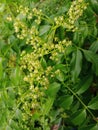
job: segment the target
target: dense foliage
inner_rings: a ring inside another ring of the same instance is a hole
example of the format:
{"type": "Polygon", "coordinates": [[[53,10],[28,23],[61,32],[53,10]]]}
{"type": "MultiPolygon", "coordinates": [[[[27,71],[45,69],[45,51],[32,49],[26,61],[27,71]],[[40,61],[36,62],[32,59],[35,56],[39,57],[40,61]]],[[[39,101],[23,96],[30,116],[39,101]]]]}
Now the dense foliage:
{"type": "Polygon", "coordinates": [[[98,128],[98,60],[98,0],[1,0],[0,3],[0,130],[97,130],[98,128]]]}

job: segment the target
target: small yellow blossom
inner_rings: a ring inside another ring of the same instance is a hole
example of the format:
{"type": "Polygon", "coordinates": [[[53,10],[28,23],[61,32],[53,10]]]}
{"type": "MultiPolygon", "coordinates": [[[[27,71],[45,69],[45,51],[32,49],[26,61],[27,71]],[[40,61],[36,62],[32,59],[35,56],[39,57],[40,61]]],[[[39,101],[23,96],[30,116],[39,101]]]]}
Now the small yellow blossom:
{"type": "Polygon", "coordinates": [[[12,17],[10,16],[9,16],[5,19],[7,19],[7,21],[11,22],[12,21],[12,17]]]}

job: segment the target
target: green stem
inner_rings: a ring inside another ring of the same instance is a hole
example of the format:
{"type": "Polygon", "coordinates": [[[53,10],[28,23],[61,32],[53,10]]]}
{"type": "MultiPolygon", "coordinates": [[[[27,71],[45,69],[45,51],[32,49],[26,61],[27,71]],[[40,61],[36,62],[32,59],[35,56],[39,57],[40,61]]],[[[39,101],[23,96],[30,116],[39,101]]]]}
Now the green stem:
{"type": "Polygon", "coordinates": [[[8,10],[11,14],[14,19],[15,17],[10,8],[7,2],[7,0],[5,0],[6,5],[8,10]]]}
{"type": "Polygon", "coordinates": [[[62,84],[74,95],[83,106],[89,113],[93,118],[97,123],[97,121],[95,120],[96,118],[93,114],[89,109],[79,97],[71,88],[66,85],[65,85],[64,81],[62,84]]]}
{"type": "Polygon", "coordinates": [[[41,18],[51,23],[52,24],[54,24],[54,21],[46,15],[45,14],[41,15],[44,17],[41,18]]]}

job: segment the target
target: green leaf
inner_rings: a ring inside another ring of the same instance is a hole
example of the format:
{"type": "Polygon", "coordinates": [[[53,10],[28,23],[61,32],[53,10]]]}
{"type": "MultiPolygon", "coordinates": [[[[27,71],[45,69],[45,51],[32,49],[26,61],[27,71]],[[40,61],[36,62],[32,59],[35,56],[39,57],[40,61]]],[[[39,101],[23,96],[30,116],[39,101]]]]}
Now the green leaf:
{"type": "Polygon", "coordinates": [[[3,46],[2,51],[2,53],[5,57],[11,49],[11,44],[5,44],[7,45],[3,46]]]}
{"type": "Polygon", "coordinates": [[[89,0],[91,1],[91,5],[96,14],[98,14],[98,0],[89,0]]]}
{"type": "Polygon", "coordinates": [[[14,85],[18,85],[18,83],[19,83],[22,76],[21,73],[20,68],[17,66],[14,70],[11,75],[11,80],[14,85]]]}
{"type": "Polygon", "coordinates": [[[67,12],[69,8],[69,4],[69,3],[65,5],[67,6],[63,6],[58,10],[58,14],[61,14],[67,12]]]}
{"type": "Polygon", "coordinates": [[[58,36],[60,40],[63,40],[65,36],[65,29],[64,28],[60,26],[57,30],[58,36]]]}
{"type": "Polygon", "coordinates": [[[85,58],[87,59],[87,61],[91,62],[93,65],[93,69],[96,75],[98,75],[98,55],[93,52],[89,50],[83,50],[85,58]]]}
{"type": "Polygon", "coordinates": [[[47,65],[47,63],[44,57],[42,57],[40,62],[41,62],[42,67],[45,69],[46,69],[47,65]]]}
{"type": "Polygon", "coordinates": [[[79,26],[79,32],[77,33],[80,33],[79,38],[79,43],[78,43],[80,47],[83,46],[85,38],[88,36],[88,31],[89,33],[88,28],[88,26],[86,22],[82,21],[84,22],[81,21],[81,26],[79,26]]]}
{"type": "Polygon", "coordinates": [[[89,108],[94,110],[98,110],[98,96],[97,96],[93,98],[92,99],[89,103],[88,106],[89,108]]]}
{"type": "Polygon", "coordinates": [[[50,97],[46,100],[46,104],[45,102],[42,107],[43,113],[43,115],[47,115],[52,107],[52,106],[54,102],[54,98],[50,97]]]}
{"type": "Polygon", "coordinates": [[[13,130],[19,130],[20,129],[18,125],[14,120],[10,119],[9,121],[9,125],[12,129],[13,130]]]}
{"type": "Polygon", "coordinates": [[[70,55],[74,50],[75,52],[75,47],[71,46],[68,46],[66,50],[66,54],[67,56],[70,55]]]}
{"type": "Polygon", "coordinates": [[[95,125],[91,125],[80,127],[79,130],[98,130],[98,125],[97,124],[95,125]]]}
{"type": "Polygon", "coordinates": [[[15,98],[15,90],[11,87],[10,86],[7,90],[8,95],[10,99],[14,100],[15,98]]]}
{"type": "Polygon", "coordinates": [[[90,86],[93,80],[93,76],[91,74],[90,76],[84,77],[81,81],[78,86],[79,88],[77,92],[77,94],[81,94],[85,92],[90,86]]]}
{"type": "Polygon", "coordinates": [[[51,26],[49,25],[43,25],[42,27],[41,25],[39,32],[40,36],[44,34],[49,31],[49,30],[51,26]]]}
{"type": "Polygon", "coordinates": [[[12,128],[11,127],[7,125],[6,128],[6,130],[12,130],[12,128]]]}
{"type": "Polygon", "coordinates": [[[2,58],[0,56],[0,79],[2,79],[3,73],[3,69],[2,62],[2,58]]]}
{"type": "Polygon", "coordinates": [[[19,51],[20,47],[18,43],[18,39],[15,39],[17,38],[13,35],[12,34],[9,38],[9,40],[12,46],[12,48],[18,55],[19,53],[20,49],[19,51]]]}
{"type": "Polygon", "coordinates": [[[81,125],[86,118],[86,110],[80,110],[76,112],[72,115],[71,120],[73,124],[77,125],[81,125]]]}
{"type": "Polygon", "coordinates": [[[65,77],[63,72],[59,72],[56,76],[57,79],[62,82],[65,80],[65,77]]]}
{"type": "Polygon", "coordinates": [[[83,50],[85,58],[88,60],[86,61],[93,62],[94,59],[93,59],[95,55],[92,51],[88,50],[83,50]]]}
{"type": "Polygon", "coordinates": [[[73,36],[73,41],[74,43],[78,43],[79,41],[79,33],[77,32],[75,32],[73,36]]]}
{"type": "Polygon", "coordinates": [[[58,101],[59,106],[64,108],[65,109],[69,109],[73,101],[73,96],[67,95],[65,96],[61,96],[58,101]]]}
{"type": "Polygon", "coordinates": [[[21,13],[17,15],[16,19],[18,19],[22,20],[26,19],[26,16],[21,13]]]}
{"type": "Polygon", "coordinates": [[[98,51],[98,40],[97,40],[95,41],[91,44],[91,45],[89,49],[95,53],[98,51]]]}
{"type": "Polygon", "coordinates": [[[17,109],[15,113],[15,118],[21,120],[22,118],[22,114],[21,110],[17,109]]]}
{"type": "Polygon", "coordinates": [[[1,53],[2,47],[3,49],[6,44],[4,40],[3,39],[1,40],[0,38],[0,53],[1,53]]]}
{"type": "Polygon", "coordinates": [[[75,53],[73,53],[72,62],[72,80],[75,81],[76,81],[76,80],[78,77],[81,71],[82,63],[82,55],[81,51],[77,49],[75,53]]]}
{"type": "Polygon", "coordinates": [[[96,38],[98,31],[97,30],[97,26],[95,25],[94,24],[93,31],[93,36],[95,36],[96,38]]]}
{"type": "Polygon", "coordinates": [[[3,3],[1,4],[0,2],[0,13],[2,13],[3,12],[5,8],[5,4],[3,3]]]}
{"type": "Polygon", "coordinates": [[[66,71],[66,66],[63,64],[56,64],[54,67],[55,70],[59,69],[60,70],[64,72],[66,71]]]}
{"type": "Polygon", "coordinates": [[[38,120],[40,117],[41,113],[37,112],[33,113],[32,119],[34,120],[38,120]]]}
{"type": "Polygon", "coordinates": [[[46,94],[50,97],[55,97],[60,88],[60,84],[56,82],[52,83],[49,85],[48,91],[47,89],[46,94]]]}

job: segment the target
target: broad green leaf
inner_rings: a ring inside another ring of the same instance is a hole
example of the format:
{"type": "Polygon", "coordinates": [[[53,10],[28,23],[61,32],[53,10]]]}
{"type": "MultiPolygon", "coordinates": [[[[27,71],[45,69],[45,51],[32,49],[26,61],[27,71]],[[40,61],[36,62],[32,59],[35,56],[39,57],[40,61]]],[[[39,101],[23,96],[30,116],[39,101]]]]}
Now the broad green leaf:
{"type": "Polygon", "coordinates": [[[19,126],[18,125],[14,120],[10,119],[9,121],[9,125],[12,129],[13,130],[19,130],[19,126]]]}
{"type": "Polygon", "coordinates": [[[8,88],[7,91],[8,95],[12,100],[15,99],[15,91],[12,86],[8,88]]]}
{"type": "Polygon", "coordinates": [[[65,77],[63,72],[59,72],[56,76],[57,79],[62,82],[65,80],[65,77]]]}
{"type": "Polygon", "coordinates": [[[87,16],[91,18],[92,16],[93,18],[94,13],[91,7],[92,6],[88,6],[88,7],[85,11],[87,16]]]}
{"type": "Polygon", "coordinates": [[[11,49],[11,44],[7,44],[3,47],[2,52],[2,53],[5,57],[11,49]]]}
{"type": "Polygon", "coordinates": [[[82,63],[82,55],[81,51],[77,49],[75,53],[73,53],[72,64],[72,80],[75,81],[78,77],[81,71],[82,63]]]}
{"type": "Polygon", "coordinates": [[[81,26],[79,26],[79,33],[78,31],[79,35],[79,42],[78,43],[80,47],[83,46],[85,38],[88,36],[88,26],[86,22],[85,21],[81,21],[81,26]]]}
{"type": "Polygon", "coordinates": [[[69,109],[73,101],[73,96],[67,95],[65,96],[61,96],[58,101],[59,106],[64,108],[65,109],[69,109]]]}
{"type": "Polygon", "coordinates": [[[33,113],[32,119],[34,120],[38,120],[40,117],[41,113],[37,112],[33,113]]]}
{"type": "Polygon", "coordinates": [[[19,54],[20,49],[19,51],[20,47],[18,43],[18,39],[15,39],[17,38],[13,35],[12,34],[9,38],[9,40],[12,45],[12,49],[18,54],[19,54]]]}
{"type": "Polygon", "coordinates": [[[46,94],[50,97],[51,97],[54,96],[52,97],[56,96],[56,95],[60,88],[60,84],[56,82],[50,84],[48,90],[47,88],[46,94]]]}
{"type": "Polygon", "coordinates": [[[73,124],[77,125],[81,125],[86,118],[86,110],[80,110],[76,112],[71,116],[71,120],[73,124]]]}
{"type": "Polygon", "coordinates": [[[79,130],[98,130],[98,125],[97,124],[95,125],[91,125],[80,127],[79,130]]]}
{"type": "MultiPolygon", "coordinates": [[[[7,105],[9,108],[12,108],[15,105],[15,93],[12,92],[10,92],[10,95],[8,95],[8,99],[7,99],[7,105]],[[13,96],[13,97],[12,96],[13,96]],[[11,98],[12,97],[12,98],[11,98]]],[[[9,93],[8,93],[9,94],[9,93]]]]}
{"type": "Polygon", "coordinates": [[[45,58],[42,57],[40,62],[41,62],[42,67],[45,69],[46,69],[47,65],[45,58]]]}
{"type": "Polygon", "coordinates": [[[22,114],[21,110],[17,109],[15,113],[15,118],[21,120],[22,118],[22,114]]]}
{"type": "Polygon", "coordinates": [[[17,66],[14,70],[11,75],[11,80],[13,84],[17,85],[19,83],[22,76],[21,73],[20,68],[17,66]]]}
{"type": "Polygon", "coordinates": [[[26,17],[26,16],[20,13],[20,14],[17,15],[16,19],[24,20],[26,17]]]}
{"type": "Polygon", "coordinates": [[[80,106],[80,102],[76,102],[76,101],[72,103],[71,107],[70,107],[72,112],[74,113],[78,110],[80,106]]]}
{"type": "Polygon", "coordinates": [[[98,51],[98,40],[97,40],[95,41],[91,44],[91,45],[89,49],[95,53],[98,51]]]}
{"type": "Polygon", "coordinates": [[[3,3],[1,4],[0,2],[0,13],[2,13],[3,12],[5,8],[5,4],[3,3]]]}
{"type": "Polygon", "coordinates": [[[2,41],[0,38],[0,54],[2,49],[6,44],[5,42],[2,38],[2,41]]]}
{"type": "Polygon", "coordinates": [[[60,70],[64,72],[66,71],[66,66],[63,64],[56,64],[54,67],[55,70],[59,69],[60,70]]]}
{"type": "Polygon", "coordinates": [[[73,41],[76,43],[80,42],[79,41],[79,33],[77,32],[75,32],[73,37],[73,41]]]}
{"type": "MultiPolygon", "coordinates": [[[[97,27],[98,26],[94,25],[93,30],[93,34],[96,38],[98,32],[97,27]]],[[[97,49],[98,51],[98,48],[97,49]]]]}
{"type": "Polygon", "coordinates": [[[94,54],[96,55],[93,55],[93,59],[92,61],[93,67],[92,65],[93,70],[97,76],[98,74],[98,54],[94,54]]]}
{"type": "Polygon", "coordinates": [[[66,55],[70,55],[74,50],[75,52],[75,47],[71,46],[68,46],[66,50],[66,55]]]}
{"type": "Polygon", "coordinates": [[[12,128],[11,127],[7,125],[5,130],[12,130],[12,128]]]}
{"type": "Polygon", "coordinates": [[[84,50],[83,53],[84,51],[84,55],[87,60],[87,61],[92,62],[93,62],[95,55],[92,51],[88,50],[84,50]]]}
{"type": "Polygon", "coordinates": [[[0,80],[2,78],[3,72],[2,60],[1,56],[0,58],[0,80]]]}
{"type": "Polygon", "coordinates": [[[97,96],[93,98],[92,99],[89,103],[88,106],[89,108],[94,110],[98,110],[98,96],[97,96]]]}
{"type": "Polygon", "coordinates": [[[69,2],[66,6],[62,6],[59,10],[58,14],[61,14],[67,12],[69,8],[69,2]]]}
{"type": "Polygon", "coordinates": [[[78,86],[79,88],[77,92],[77,94],[81,94],[85,92],[90,86],[93,80],[92,74],[91,76],[84,77],[84,79],[82,79],[78,86]]]}
{"type": "Polygon", "coordinates": [[[45,102],[42,107],[43,115],[47,115],[52,107],[52,106],[54,102],[54,98],[50,97],[46,100],[46,104],[45,102]]]}
{"type": "Polygon", "coordinates": [[[57,30],[59,39],[62,40],[64,39],[65,35],[64,31],[65,33],[65,29],[63,27],[59,27],[57,30]]]}
{"type": "Polygon", "coordinates": [[[92,7],[96,14],[98,14],[98,0],[90,0],[91,4],[92,7]]]}
{"type": "Polygon", "coordinates": [[[87,59],[87,61],[91,62],[93,64],[93,68],[97,76],[98,74],[98,55],[93,52],[89,50],[83,50],[85,58],[87,59]]]}
{"type": "Polygon", "coordinates": [[[49,30],[51,26],[49,25],[43,25],[42,27],[41,25],[39,32],[40,36],[44,34],[49,31],[49,30]]]}
{"type": "Polygon", "coordinates": [[[86,38],[87,37],[89,32],[88,27],[87,23],[86,25],[85,23],[84,28],[82,27],[83,28],[82,30],[83,34],[82,32],[84,38],[86,38]]]}

